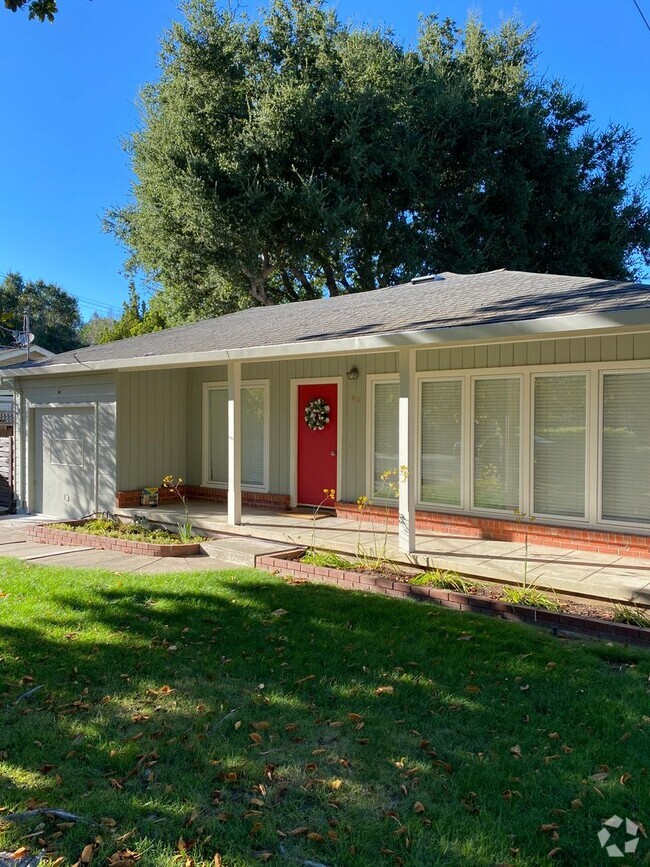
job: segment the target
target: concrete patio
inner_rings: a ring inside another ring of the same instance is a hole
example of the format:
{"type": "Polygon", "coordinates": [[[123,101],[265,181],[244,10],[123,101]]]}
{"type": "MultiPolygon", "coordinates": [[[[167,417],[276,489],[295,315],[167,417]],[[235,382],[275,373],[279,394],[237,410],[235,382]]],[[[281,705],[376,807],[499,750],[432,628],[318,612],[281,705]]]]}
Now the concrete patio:
{"type": "MultiPolygon", "coordinates": [[[[189,510],[195,530],[220,538],[206,545],[209,555],[186,558],[161,558],[93,549],[84,545],[65,547],[26,541],[25,530],[29,523],[54,519],[43,516],[0,516],[0,556],[16,557],[37,564],[103,569],[118,572],[177,572],[231,568],[238,563],[252,565],[257,554],[272,553],[294,546],[312,546],[354,556],[360,548],[369,556],[386,543],[386,557],[396,563],[412,567],[437,567],[480,579],[489,579],[515,584],[521,583],[526,560],[525,545],[422,532],[417,533],[417,554],[407,556],[398,550],[396,528],[390,528],[386,538],[384,525],[325,516],[313,521],[308,511],[289,513],[252,508],[244,511],[241,526],[228,526],[225,505],[192,501],[189,510]]],[[[528,549],[528,577],[538,588],[607,600],[650,606],[650,560],[530,545],[528,549]]],[[[150,509],[124,509],[119,513],[126,517],[145,514],[148,519],[173,527],[184,516],[181,504],[150,509]]]]}
{"type": "MultiPolygon", "coordinates": [[[[520,583],[525,569],[526,551],[523,544],[435,534],[429,531],[416,533],[417,552],[411,556],[399,551],[396,528],[390,527],[387,536],[382,522],[358,521],[326,516],[314,520],[308,509],[293,513],[251,508],[243,511],[241,526],[227,525],[226,504],[191,501],[190,515],[195,528],[206,533],[236,535],[266,540],[286,546],[301,545],[330,550],[346,555],[354,555],[361,549],[369,555],[386,543],[386,558],[404,565],[454,570],[464,575],[501,581],[505,583],[520,583]]],[[[528,545],[528,579],[538,587],[578,595],[650,606],[650,560],[574,550],[528,545]]],[[[149,519],[174,526],[185,516],[180,503],[151,509],[122,509],[123,516],[144,515],[149,519]]]]}

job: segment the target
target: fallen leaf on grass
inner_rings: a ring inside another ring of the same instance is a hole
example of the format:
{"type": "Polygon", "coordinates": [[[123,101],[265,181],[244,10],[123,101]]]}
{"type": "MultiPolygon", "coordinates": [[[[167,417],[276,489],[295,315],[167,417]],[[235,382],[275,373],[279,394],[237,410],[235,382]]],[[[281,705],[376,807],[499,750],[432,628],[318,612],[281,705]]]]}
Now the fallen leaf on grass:
{"type": "Polygon", "coordinates": [[[416,801],[413,808],[416,813],[424,813],[426,809],[424,805],[420,801],[416,801]]]}
{"type": "Polygon", "coordinates": [[[632,779],[632,775],[631,774],[626,772],[620,777],[619,782],[623,786],[627,784],[628,781],[632,779]]]}
{"type": "Polygon", "coordinates": [[[325,842],[325,837],[321,834],[317,832],[309,832],[306,838],[313,842],[325,842]]]}
{"type": "Polygon", "coordinates": [[[287,614],[288,612],[287,610],[280,608],[279,608],[271,612],[271,616],[278,617],[280,617],[287,614]]]}
{"type": "Polygon", "coordinates": [[[376,689],[375,692],[376,695],[389,694],[394,694],[394,687],[391,685],[384,685],[386,686],[381,686],[376,689]]]}
{"type": "Polygon", "coordinates": [[[590,776],[589,779],[595,782],[603,781],[607,779],[609,775],[609,772],[600,772],[590,776]]]}
{"type": "Polygon", "coordinates": [[[551,859],[555,857],[557,854],[561,852],[561,849],[558,847],[554,848],[548,852],[547,857],[547,858],[551,859]]]}
{"type": "Polygon", "coordinates": [[[268,851],[263,851],[261,852],[254,852],[252,856],[266,863],[273,857],[273,853],[268,851]]]}
{"type": "Polygon", "coordinates": [[[510,748],[510,753],[517,758],[521,758],[522,757],[522,753],[520,745],[516,745],[510,748]]]}

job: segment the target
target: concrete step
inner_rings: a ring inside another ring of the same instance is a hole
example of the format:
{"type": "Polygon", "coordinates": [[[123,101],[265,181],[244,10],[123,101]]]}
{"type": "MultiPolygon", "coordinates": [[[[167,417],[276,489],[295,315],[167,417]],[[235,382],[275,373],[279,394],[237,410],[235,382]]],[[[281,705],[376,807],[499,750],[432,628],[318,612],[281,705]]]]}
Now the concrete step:
{"type": "Polygon", "coordinates": [[[282,550],[286,550],[289,546],[280,542],[272,542],[241,536],[234,537],[222,537],[206,541],[200,544],[202,551],[212,558],[246,566],[255,566],[255,557],[275,553],[282,550]]]}

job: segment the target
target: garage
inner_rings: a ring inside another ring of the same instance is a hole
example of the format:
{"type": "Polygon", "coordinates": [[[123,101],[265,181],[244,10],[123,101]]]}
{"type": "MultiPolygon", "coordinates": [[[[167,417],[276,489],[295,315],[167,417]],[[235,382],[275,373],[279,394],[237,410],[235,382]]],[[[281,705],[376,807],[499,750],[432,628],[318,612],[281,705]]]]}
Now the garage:
{"type": "Polygon", "coordinates": [[[97,510],[97,456],[96,413],[94,407],[54,408],[48,407],[35,409],[34,454],[34,471],[33,478],[35,511],[53,517],[73,519],[92,514],[97,510]]]}

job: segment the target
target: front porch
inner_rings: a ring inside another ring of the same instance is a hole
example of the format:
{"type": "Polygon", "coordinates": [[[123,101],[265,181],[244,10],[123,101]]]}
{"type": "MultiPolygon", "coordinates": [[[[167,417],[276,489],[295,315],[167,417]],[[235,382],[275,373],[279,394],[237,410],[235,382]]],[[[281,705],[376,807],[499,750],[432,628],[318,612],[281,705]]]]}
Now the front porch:
{"type": "MultiPolygon", "coordinates": [[[[429,529],[416,531],[414,553],[408,554],[400,550],[397,528],[389,525],[387,535],[384,522],[379,519],[375,522],[328,516],[314,520],[309,510],[285,511],[255,507],[243,508],[238,526],[229,522],[227,505],[222,503],[190,501],[190,516],[195,529],[211,535],[243,536],[277,542],[291,546],[311,546],[353,556],[360,548],[369,555],[381,548],[386,540],[386,558],[398,564],[450,570],[479,579],[497,580],[503,583],[520,583],[527,556],[529,580],[535,582],[537,588],[619,602],[650,605],[650,561],[637,558],[573,549],[568,537],[566,549],[529,543],[527,554],[525,544],[520,541],[507,542],[436,533],[429,529]]],[[[156,509],[124,508],[117,511],[125,517],[145,514],[150,520],[175,525],[185,517],[182,504],[164,503],[156,509]]]]}

